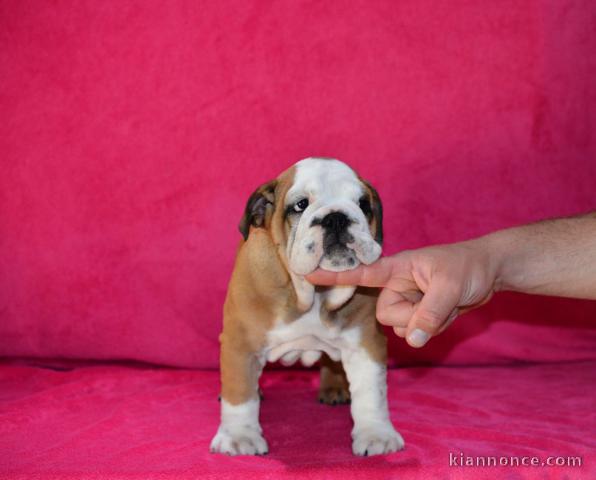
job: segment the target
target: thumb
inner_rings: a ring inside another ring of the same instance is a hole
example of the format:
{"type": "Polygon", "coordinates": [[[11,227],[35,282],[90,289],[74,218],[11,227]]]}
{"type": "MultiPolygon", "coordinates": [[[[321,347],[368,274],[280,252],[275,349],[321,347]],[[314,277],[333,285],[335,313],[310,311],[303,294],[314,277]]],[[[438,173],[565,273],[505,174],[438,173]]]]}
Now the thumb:
{"type": "Polygon", "coordinates": [[[454,286],[453,282],[439,277],[433,280],[418,306],[407,328],[406,339],[411,346],[418,348],[424,346],[431,337],[439,332],[440,328],[446,321],[454,318],[457,313],[457,306],[460,300],[461,291],[458,285],[454,286]]]}

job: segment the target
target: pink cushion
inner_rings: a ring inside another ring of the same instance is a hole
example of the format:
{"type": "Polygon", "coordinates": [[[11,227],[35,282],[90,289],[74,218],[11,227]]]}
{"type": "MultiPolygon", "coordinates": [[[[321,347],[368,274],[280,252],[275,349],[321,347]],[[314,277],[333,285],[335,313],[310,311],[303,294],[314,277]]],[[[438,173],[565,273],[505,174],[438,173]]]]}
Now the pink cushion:
{"type": "Polygon", "coordinates": [[[349,479],[426,478],[593,478],[596,474],[596,442],[590,432],[596,431],[593,400],[596,390],[593,380],[595,362],[552,365],[493,367],[462,367],[395,369],[389,372],[389,401],[392,420],[407,442],[405,451],[382,457],[358,458],[351,454],[349,407],[345,406],[330,407],[316,402],[317,378],[313,372],[285,371],[264,372],[262,382],[265,398],[262,404],[261,423],[271,451],[266,457],[229,457],[207,453],[210,441],[218,426],[217,372],[158,369],[154,370],[106,366],[57,371],[14,365],[0,365],[0,479],[104,479],[192,479],[203,478],[240,479],[317,478],[349,479]],[[460,467],[461,455],[508,457],[538,457],[538,462],[559,461],[547,457],[581,457],[582,467],[500,467],[486,468],[460,467]],[[459,464],[450,467],[450,452],[459,464]]]}
{"type": "MultiPolygon", "coordinates": [[[[223,2],[106,2],[93,7],[81,2],[9,2],[0,7],[1,96],[0,255],[0,356],[16,356],[138,360],[178,366],[216,367],[222,304],[239,236],[237,225],[247,197],[256,187],[304,156],[336,156],[350,163],[376,186],[385,202],[386,252],[472,237],[496,229],[547,217],[594,209],[596,174],[594,83],[596,40],[591,2],[481,2],[383,1],[356,3],[312,2],[266,3],[244,0],[223,2]]],[[[482,311],[466,317],[427,349],[415,352],[393,339],[393,356],[404,364],[434,361],[446,364],[596,358],[595,334],[587,322],[596,315],[595,304],[504,295],[482,311]]]]}

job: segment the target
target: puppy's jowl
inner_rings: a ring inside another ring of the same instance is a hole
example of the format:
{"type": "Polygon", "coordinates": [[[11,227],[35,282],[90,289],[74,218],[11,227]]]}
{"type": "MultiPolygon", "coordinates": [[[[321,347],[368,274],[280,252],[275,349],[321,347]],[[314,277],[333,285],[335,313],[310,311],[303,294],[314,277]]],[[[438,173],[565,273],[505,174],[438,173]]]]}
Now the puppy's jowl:
{"type": "Polygon", "coordinates": [[[351,402],[351,414],[353,419],[352,450],[355,455],[372,455],[392,452],[403,448],[403,440],[390,421],[386,395],[386,340],[375,318],[376,291],[359,287],[315,288],[302,277],[318,268],[339,271],[374,262],[381,254],[382,232],[382,208],[376,191],[344,163],[331,159],[309,158],[297,163],[274,180],[259,187],[249,199],[239,227],[244,238],[240,244],[224,307],[224,327],[221,336],[221,424],[211,443],[211,451],[228,454],[265,454],[269,450],[259,422],[259,402],[258,380],[266,361],[279,361],[288,365],[298,360],[309,367],[320,359],[321,371],[320,400],[329,404],[351,402]]]}

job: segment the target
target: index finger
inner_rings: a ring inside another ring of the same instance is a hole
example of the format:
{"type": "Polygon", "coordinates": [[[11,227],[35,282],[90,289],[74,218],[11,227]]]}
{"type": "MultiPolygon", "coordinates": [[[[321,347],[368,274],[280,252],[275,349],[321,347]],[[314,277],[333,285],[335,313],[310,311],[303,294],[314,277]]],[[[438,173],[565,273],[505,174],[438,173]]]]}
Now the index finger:
{"type": "Polygon", "coordinates": [[[352,270],[340,272],[332,272],[319,269],[304,277],[311,283],[317,285],[357,285],[373,287],[383,287],[387,285],[391,279],[396,263],[395,257],[384,257],[370,265],[361,265],[352,270]]]}

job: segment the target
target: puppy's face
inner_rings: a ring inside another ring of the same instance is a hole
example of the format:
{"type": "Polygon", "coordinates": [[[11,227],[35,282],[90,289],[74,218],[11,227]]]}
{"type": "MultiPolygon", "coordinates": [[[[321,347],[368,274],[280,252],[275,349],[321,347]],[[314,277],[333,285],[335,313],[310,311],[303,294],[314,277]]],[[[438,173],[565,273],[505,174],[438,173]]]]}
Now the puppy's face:
{"type": "Polygon", "coordinates": [[[297,275],[305,275],[320,267],[327,270],[340,271],[354,268],[361,263],[369,264],[378,259],[381,253],[382,233],[382,207],[376,191],[345,164],[337,160],[314,158],[309,158],[299,162],[275,180],[260,187],[250,198],[240,228],[246,240],[250,226],[269,228],[277,244],[283,247],[282,252],[290,270],[297,275]]]}

